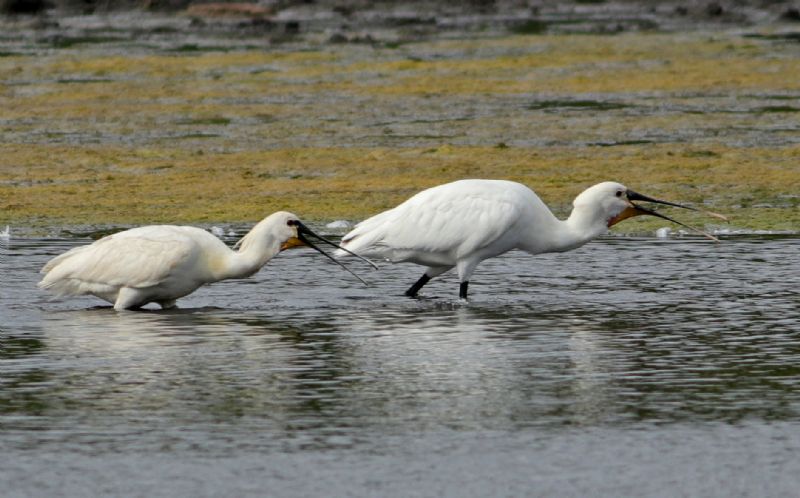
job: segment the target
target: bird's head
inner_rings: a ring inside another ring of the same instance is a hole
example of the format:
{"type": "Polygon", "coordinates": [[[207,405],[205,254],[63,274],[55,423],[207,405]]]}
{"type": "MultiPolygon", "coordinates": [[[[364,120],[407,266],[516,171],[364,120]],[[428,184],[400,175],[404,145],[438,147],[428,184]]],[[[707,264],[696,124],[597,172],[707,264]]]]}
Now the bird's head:
{"type": "Polygon", "coordinates": [[[286,212],[280,212],[272,215],[271,216],[275,232],[279,241],[281,242],[280,249],[282,251],[295,247],[308,246],[322,254],[353,275],[359,280],[367,286],[366,282],[344,265],[335,259],[312,242],[308,237],[312,237],[319,241],[345,251],[377,268],[375,264],[365,258],[352,253],[348,250],[329,240],[316,234],[300,221],[296,215],[286,212]]]}
{"type": "Polygon", "coordinates": [[[296,247],[307,246],[315,247],[305,238],[305,232],[310,232],[295,214],[285,212],[276,213],[275,228],[277,239],[281,242],[280,249],[281,251],[296,247]]]}
{"type": "Polygon", "coordinates": [[[575,208],[587,209],[597,213],[602,216],[606,226],[610,227],[628,218],[643,215],[655,216],[672,222],[698,232],[716,241],[715,237],[700,230],[673,219],[653,210],[634,203],[633,201],[649,202],[702,212],[714,217],[727,221],[727,218],[719,214],[672,202],[655,199],[638,193],[631,190],[619,183],[613,182],[603,182],[589,188],[580,194],[573,203],[575,208]]]}

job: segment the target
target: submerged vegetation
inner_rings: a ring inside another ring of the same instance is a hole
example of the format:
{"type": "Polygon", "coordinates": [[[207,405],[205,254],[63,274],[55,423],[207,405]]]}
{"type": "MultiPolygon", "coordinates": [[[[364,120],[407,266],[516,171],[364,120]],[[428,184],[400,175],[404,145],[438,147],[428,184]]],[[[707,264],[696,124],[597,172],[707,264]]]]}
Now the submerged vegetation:
{"type": "MultiPolygon", "coordinates": [[[[560,215],[567,214],[572,197],[594,182],[613,178],[651,196],[697,203],[730,215],[732,228],[800,230],[800,147],[795,100],[800,97],[800,45],[728,32],[707,34],[624,34],[616,36],[531,34],[404,43],[400,45],[328,44],[245,46],[226,50],[195,48],[83,44],[59,42],[58,50],[24,55],[18,46],[3,52],[0,62],[0,122],[5,140],[0,145],[0,224],[129,224],[167,222],[250,222],[278,209],[290,209],[308,220],[360,219],[396,204],[420,189],[463,177],[508,178],[529,184],[560,215]]],[[[622,231],[662,225],[656,220],[623,224],[622,231]]]]}

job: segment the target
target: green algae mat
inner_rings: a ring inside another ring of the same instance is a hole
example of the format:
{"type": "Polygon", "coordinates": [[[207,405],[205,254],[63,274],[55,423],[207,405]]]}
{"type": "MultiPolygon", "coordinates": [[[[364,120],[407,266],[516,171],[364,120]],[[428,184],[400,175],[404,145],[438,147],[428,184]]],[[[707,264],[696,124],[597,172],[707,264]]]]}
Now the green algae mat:
{"type": "MultiPolygon", "coordinates": [[[[32,54],[4,53],[0,60],[0,224],[26,225],[251,222],[283,208],[309,221],[358,220],[397,204],[420,189],[461,178],[499,178],[520,181],[532,187],[559,215],[567,215],[572,198],[590,184],[615,179],[646,195],[695,204],[729,215],[731,230],[800,230],[800,43],[781,37],[728,32],[668,34],[477,36],[385,46],[362,44],[315,44],[161,51],[117,44],[76,44],[32,54]]],[[[664,225],[660,220],[635,220],[614,230],[637,231],[664,225]]],[[[713,228],[722,227],[715,221],[681,211],[679,219],[713,228]]]]}

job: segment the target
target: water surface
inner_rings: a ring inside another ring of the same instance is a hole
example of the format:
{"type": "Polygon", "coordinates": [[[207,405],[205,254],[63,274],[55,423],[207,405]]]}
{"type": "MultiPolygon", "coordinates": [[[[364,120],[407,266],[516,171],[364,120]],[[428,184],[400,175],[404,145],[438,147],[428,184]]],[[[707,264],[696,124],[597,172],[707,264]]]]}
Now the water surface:
{"type": "Polygon", "coordinates": [[[458,283],[453,274],[430,282],[420,300],[401,296],[422,270],[412,265],[383,266],[377,273],[351,263],[373,285],[368,289],[311,251],[300,249],[281,254],[252,279],[215,283],[180,301],[178,311],[117,312],[94,298],[54,299],[34,287],[45,260],[87,240],[12,238],[3,250],[0,338],[0,476],[5,496],[150,495],[395,496],[790,496],[799,485],[800,371],[800,241],[795,237],[732,237],[717,245],[698,239],[606,238],[570,253],[533,257],[517,252],[483,263],[473,278],[470,303],[457,301],[458,283]]]}

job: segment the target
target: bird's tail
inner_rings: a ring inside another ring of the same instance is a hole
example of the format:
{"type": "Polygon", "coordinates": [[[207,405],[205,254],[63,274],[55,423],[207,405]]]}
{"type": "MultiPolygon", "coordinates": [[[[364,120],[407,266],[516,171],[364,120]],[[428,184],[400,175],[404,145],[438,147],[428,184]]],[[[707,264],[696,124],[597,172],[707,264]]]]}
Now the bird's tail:
{"type": "Polygon", "coordinates": [[[64,296],[77,295],[81,294],[80,282],[68,278],[60,279],[48,279],[46,275],[45,278],[36,285],[40,288],[48,291],[58,296],[64,296]]]}
{"type": "Polygon", "coordinates": [[[48,261],[40,271],[44,276],[37,286],[42,289],[49,291],[60,296],[77,295],[85,293],[83,286],[83,282],[79,279],[73,278],[70,262],[92,247],[92,245],[76,247],[48,261]]]}
{"type": "MultiPolygon", "coordinates": [[[[356,227],[342,238],[340,245],[350,251],[362,257],[382,257],[383,255],[378,250],[384,237],[381,215],[377,215],[356,225],[356,227]]],[[[339,258],[350,255],[345,251],[340,249],[334,252],[335,257],[339,258]]]]}

